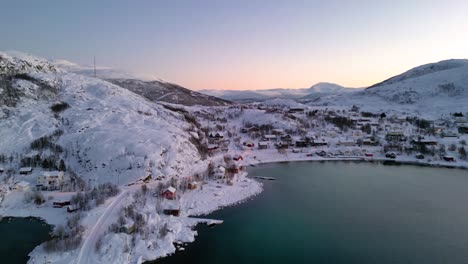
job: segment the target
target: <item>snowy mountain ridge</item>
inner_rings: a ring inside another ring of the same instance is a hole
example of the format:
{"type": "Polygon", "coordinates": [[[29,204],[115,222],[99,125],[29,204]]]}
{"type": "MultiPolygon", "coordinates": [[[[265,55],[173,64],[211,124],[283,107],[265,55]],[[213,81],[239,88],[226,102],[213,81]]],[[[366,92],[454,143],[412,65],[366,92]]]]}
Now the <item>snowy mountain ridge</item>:
{"type": "Polygon", "coordinates": [[[299,88],[295,89],[289,88],[280,88],[260,90],[200,90],[199,92],[214,96],[228,100],[244,102],[255,101],[262,101],[272,99],[309,99],[319,95],[350,92],[357,90],[352,88],[348,88],[332,83],[321,82],[314,85],[309,88],[299,88]]]}
{"type": "Polygon", "coordinates": [[[468,66],[468,59],[451,59],[449,60],[444,60],[439,62],[422,65],[411,69],[403,73],[396,76],[390,78],[382,82],[373,85],[368,88],[371,88],[393,84],[399,82],[407,80],[412,78],[416,78],[422,76],[447,70],[468,66]]]}
{"type": "Polygon", "coordinates": [[[326,96],[310,103],[310,105],[328,105],[332,106],[353,105],[357,105],[369,110],[401,109],[422,114],[446,114],[451,112],[468,111],[468,106],[466,103],[468,100],[468,60],[449,60],[441,62],[423,65],[410,70],[364,90],[354,93],[326,96]]]}
{"type": "MultiPolygon", "coordinates": [[[[229,105],[231,102],[196,92],[176,84],[164,81],[164,80],[128,72],[107,67],[96,67],[96,76],[101,79],[106,80],[123,88],[127,89],[148,99],[154,102],[160,101],[169,103],[180,104],[189,106],[193,105],[218,106],[229,105]]],[[[94,77],[94,67],[81,65],[65,60],[57,60],[53,62],[58,67],[69,72],[91,77],[94,77]]]]}

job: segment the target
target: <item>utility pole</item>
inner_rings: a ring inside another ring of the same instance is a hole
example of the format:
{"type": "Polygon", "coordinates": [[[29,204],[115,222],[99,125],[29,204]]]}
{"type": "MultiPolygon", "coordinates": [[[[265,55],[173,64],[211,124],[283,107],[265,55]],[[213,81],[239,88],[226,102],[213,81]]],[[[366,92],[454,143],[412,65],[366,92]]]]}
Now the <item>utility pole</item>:
{"type": "Polygon", "coordinates": [[[96,79],[96,58],[94,55],[93,59],[94,63],[94,76],[96,79]]]}

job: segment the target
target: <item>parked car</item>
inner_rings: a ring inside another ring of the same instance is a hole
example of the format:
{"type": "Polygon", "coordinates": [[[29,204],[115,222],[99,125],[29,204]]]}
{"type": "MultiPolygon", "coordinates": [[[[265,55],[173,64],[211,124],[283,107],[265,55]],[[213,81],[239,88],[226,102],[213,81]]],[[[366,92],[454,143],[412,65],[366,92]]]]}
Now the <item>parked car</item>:
{"type": "Polygon", "coordinates": [[[313,157],[313,153],[309,153],[305,155],[308,157],[313,157]]]}
{"type": "Polygon", "coordinates": [[[424,154],[420,153],[417,153],[415,157],[418,159],[424,159],[425,158],[424,154]]]}
{"type": "Polygon", "coordinates": [[[397,154],[393,152],[389,152],[387,153],[386,153],[385,157],[388,158],[395,159],[397,155],[395,155],[397,154]]]}

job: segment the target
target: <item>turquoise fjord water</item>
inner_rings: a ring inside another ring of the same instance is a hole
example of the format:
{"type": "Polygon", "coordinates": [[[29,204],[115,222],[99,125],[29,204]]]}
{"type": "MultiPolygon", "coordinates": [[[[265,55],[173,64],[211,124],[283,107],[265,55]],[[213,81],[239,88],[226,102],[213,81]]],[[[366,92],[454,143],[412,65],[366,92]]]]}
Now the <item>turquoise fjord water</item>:
{"type": "Polygon", "coordinates": [[[277,177],[277,181],[264,181],[264,192],[247,203],[217,211],[207,217],[225,220],[224,224],[211,228],[199,226],[199,235],[194,243],[187,245],[185,251],[181,251],[170,257],[153,262],[166,264],[179,263],[225,263],[324,263],[395,264],[468,263],[468,171],[463,170],[410,166],[386,166],[381,164],[340,162],[291,162],[293,163],[268,164],[249,169],[250,175],[277,177]]]}
{"type": "Polygon", "coordinates": [[[29,218],[11,218],[3,218],[0,222],[0,234],[1,238],[0,243],[0,263],[17,264],[26,263],[29,259],[28,254],[37,246],[50,238],[50,234],[52,227],[44,222],[35,218],[27,217],[29,218]]]}

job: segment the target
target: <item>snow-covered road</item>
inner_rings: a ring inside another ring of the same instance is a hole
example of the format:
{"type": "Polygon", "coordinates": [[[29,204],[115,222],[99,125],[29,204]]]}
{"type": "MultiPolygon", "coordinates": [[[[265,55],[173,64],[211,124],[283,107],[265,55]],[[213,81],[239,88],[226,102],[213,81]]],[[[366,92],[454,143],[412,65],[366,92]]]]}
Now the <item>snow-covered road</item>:
{"type": "Polygon", "coordinates": [[[107,230],[108,226],[116,220],[114,217],[110,217],[112,213],[114,213],[126,196],[128,192],[127,190],[124,190],[112,201],[104,212],[99,218],[95,224],[90,231],[87,237],[85,237],[78,256],[75,263],[78,264],[83,264],[96,263],[96,261],[91,258],[94,254],[95,245],[100,236],[107,230]]]}

